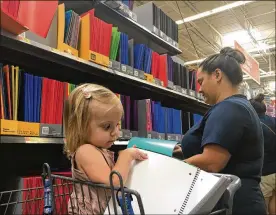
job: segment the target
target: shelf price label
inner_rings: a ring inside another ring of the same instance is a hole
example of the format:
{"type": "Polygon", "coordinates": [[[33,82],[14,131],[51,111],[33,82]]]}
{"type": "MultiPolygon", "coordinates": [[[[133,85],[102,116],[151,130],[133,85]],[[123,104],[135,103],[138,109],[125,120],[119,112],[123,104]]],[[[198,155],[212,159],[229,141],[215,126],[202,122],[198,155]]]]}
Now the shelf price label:
{"type": "Polygon", "coordinates": [[[187,90],[183,88],[181,89],[182,93],[182,94],[187,95],[187,90]]]}
{"type": "Polygon", "coordinates": [[[154,25],[153,28],[153,32],[156,34],[158,34],[158,31],[156,27],[154,25]]]}
{"type": "Polygon", "coordinates": [[[126,72],[127,70],[125,65],[122,65],[121,68],[123,72],[126,72]]]}
{"type": "Polygon", "coordinates": [[[51,51],[55,53],[58,53],[59,55],[59,51],[56,49],[55,48],[51,48],[51,51]]]}
{"type": "Polygon", "coordinates": [[[31,44],[30,40],[27,38],[20,36],[19,35],[19,40],[26,43],[31,44]]]}
{"type": "Polygon", "coordinates": [[[194,91],[190,91],[191,96],[195,97],[195,92],[194,91]]]}
{"type": "Polygon", "coordinates": [[[176,86],[174,85],[173,85],[173,90],[177,91],[176,90],[176,86]]]}
{"type": "Polygon", "coordinates": [[[139,72],[136,70],[134,70],[134,75],[135,77],[139,77],[139,72]]]}

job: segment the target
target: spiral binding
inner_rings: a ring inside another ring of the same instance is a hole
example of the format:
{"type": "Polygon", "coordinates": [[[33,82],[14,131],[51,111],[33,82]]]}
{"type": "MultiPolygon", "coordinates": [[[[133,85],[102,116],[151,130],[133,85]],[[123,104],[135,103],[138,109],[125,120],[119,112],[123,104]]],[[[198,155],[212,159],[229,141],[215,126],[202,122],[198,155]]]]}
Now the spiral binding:
{"type": "Polygon", "coordinates": [[[191,185],[186,197],[182,205],[178,214],[179,215],[183,215],[184,210],[187,204],[193,189],[198,178],[200,173],[200,169],[198,167],[197,170],[195,174],[194,178],[191,185]]]}

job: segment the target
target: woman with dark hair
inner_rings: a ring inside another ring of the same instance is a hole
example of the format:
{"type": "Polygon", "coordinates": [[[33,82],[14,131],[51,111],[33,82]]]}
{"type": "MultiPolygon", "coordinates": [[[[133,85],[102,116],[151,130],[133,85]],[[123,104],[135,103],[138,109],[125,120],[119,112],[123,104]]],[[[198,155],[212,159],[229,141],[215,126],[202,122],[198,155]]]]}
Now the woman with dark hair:
{"type": "Polygon", "coordinates": [[[245,96],[239,94],[239,85],[243,79],[243,73],[240,64],[245,63],[245,57],[240,51],[227,47],[222,49],[220,53],[210,56],[201,63],[197,75],[197,80],[200,85],[200,92],[204,97],[206,103],[213,105],[204,116],[200,122],[192,127],[184,136],[181,143],[182,152],[186,162],[208,172],[230,174],[238,176],[241,180],[241,188],[236,192],[233,202],[232,214],[239,214],[243,215],[248,214],[253,214],[260,215],[266,213],[264,199],[259,185],[263,160],[263,138],[261,125],[258,116],[250,103],[245,96]]]}
{"type": "Polygon", "coordinates": [[[273,117],[266,115],[266,106],[264,102],[264,94],[259,94],[254,98],[250,100],[252,105],[256,111],[260,119],[263,131],[264,143],[264,159],[262,172],[261,183],[261,189],[265,198],[266,206],[267,206],[268,214],[276,214],[276,141],[275,143],[276,137],[276,127],[275,123],[276,119],[273,117]]]}

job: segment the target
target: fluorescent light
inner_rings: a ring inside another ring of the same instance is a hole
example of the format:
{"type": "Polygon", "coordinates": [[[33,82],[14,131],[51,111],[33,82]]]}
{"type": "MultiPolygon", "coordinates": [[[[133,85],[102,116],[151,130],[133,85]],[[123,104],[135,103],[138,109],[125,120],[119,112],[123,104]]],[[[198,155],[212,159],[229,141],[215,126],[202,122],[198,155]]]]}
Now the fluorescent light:
{"type": "Polygon", "coordinates": [[[184,22],[188,22],[203,18],[214,14],[222,12],[229,9],[237,7],[243,5],[253,2],[254,1],[237,1],[233,3],[232,3],[219,7],[213,9],[202,13],[196,14],[196,15],[185,18],[182,20],[178,20],[177,19],[176,24],[183,24],[184,22]]]}
{"type": "Polygon", "coordinates": [[[224,35],[222,39],[222,46],[227,47],[225,46],[230,46],[231,48],[234,44],[234,41],[236,41],[240,44],[250,43],[251,39],[247,31],[245,30],[239,30],[241,31],[237,31],[229,33],[224,35]]]}

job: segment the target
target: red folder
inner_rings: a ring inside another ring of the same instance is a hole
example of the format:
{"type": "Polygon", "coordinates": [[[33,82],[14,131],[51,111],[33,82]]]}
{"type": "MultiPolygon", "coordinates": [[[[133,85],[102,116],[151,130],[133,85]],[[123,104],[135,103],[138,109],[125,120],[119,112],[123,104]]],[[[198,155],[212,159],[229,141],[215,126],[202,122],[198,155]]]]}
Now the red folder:
{"type": "Polygon", "coordinates": [[[58,6],[58,2],[57,0],[45,1],[41,1],[21,0],[20,2],[18,14],[18,21],[22,23],[24,25],[29,28],[29,30],[38,35],[42,37],[46,38],[53,19],[58,6]]]}
{"type": "Polygon", "coordinates": [[[167,67],[167,57],[166,55],[162,55],[160,56],[159,67],[160,65],[159,69],[159,73],[158,77],[162,82],[163,80],[164,87],[167,87],[168,86],[168,82],[167,67]]]}

